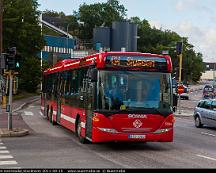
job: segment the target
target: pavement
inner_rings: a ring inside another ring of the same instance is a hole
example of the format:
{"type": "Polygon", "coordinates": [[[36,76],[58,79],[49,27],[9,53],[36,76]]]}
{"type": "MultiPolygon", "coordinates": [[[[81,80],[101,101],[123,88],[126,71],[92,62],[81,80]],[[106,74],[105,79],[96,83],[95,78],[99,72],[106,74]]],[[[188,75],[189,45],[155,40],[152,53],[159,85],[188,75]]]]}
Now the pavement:
{"type": "Polygon", "coordinates": [[[29,104],[30,104],[40,99],[40,96],[33,96],[35,97],[31,97],[19,100],[13,102],[12,107],[12,128],[10,131],[8,128],[8,114],[4,108],[3,110],[0,106],[0,138],[5,137],[18,137],[25,136],[29,134],[29,128],[27,124],[23,121],[22,116],[16,113],[16,111],[18,111],[22,109],[29,104]]]}
{"type": "Polygon", "coordinates": [[[182,108],[180,110],[178,109],[174,114],[174,116],[179,117],[192,117],[194,112],[195,111],[191,109],[191,110],[186,109],[182,108]]]}

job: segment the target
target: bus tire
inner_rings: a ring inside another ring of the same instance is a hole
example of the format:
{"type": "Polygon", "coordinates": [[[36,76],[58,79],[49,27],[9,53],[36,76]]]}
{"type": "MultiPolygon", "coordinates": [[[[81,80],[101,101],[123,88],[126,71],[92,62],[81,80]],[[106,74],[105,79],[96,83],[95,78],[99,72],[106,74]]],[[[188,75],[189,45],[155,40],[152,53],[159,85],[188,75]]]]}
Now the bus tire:
{"type": "Polygon", "coordinates": [[[49,119],[50,117],[50,122],[52,125],[56,125],[56,122],[54,121],[53,114],[53,108],[51,106],[50,112],[49,119]]]}
{"type": "Polygon", "coordinates": [[[82,144],[86,143],[86,139],[81,136],[81,127],[82,129],[81,124],[81,120],[80,116],[77,120],[77,121],[76,125],[77,123],[76,128],[76,134],[79,140],[82,144]]]}

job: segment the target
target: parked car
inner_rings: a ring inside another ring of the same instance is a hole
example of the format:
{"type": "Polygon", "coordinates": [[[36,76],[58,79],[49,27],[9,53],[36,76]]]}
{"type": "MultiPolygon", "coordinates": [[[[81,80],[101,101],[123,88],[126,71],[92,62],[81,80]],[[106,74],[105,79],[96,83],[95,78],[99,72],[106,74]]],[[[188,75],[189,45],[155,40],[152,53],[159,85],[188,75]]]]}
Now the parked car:
{"type": "Polygon", "coordinates": [[[181,95],[180,93],[180,98],[184,99],[189,100],[189,88],[187,86],[183,85],[184,89],[184,91],[181,95]]]}
{"type": "Polygon", "coordinates": [[[202,100],[198,102],[198,104],[195,109],[194,111],[194,115],[195,125],[197,128],[201,128],[203,125],[207,125],[216,127],[216,99],[205,99],[207,100],[202,100]]]}
{"type": "Polygon", "coordinates": [[[208,84],[204,86],[203,91],[203,99],[205,99],[214,98],[216,94],[215,95],[215,90],[213,85],[208,84]]]}

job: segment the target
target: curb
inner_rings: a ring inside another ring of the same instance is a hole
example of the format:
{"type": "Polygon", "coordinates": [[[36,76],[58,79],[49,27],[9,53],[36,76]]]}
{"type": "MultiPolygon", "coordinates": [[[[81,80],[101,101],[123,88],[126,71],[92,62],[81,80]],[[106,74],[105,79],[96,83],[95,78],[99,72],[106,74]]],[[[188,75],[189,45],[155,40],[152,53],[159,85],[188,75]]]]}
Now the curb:
{"type": "Polygon", "coordinates": [[[12,112],[12,113],[18,111],[22,109],[27,105],[32,103],[35,102],[41,98],[37,98],[35,99],[34,99],[28,102],[23,103],[22,105],[17,108],[15,108],[12,112]]]}
{"type": "Polygon", "coordinates": [[[29,131],[27,129],[15,128],[11,130],[5,129],[7,128],[4,128],[0,129],[0,137],[20,137],[25,136],[29,134],[29,131]]]}
{"type": "MultiPolygon", "coordinates": [[[[5,137],[20,137],[25,136],[29,134],[29,131],[27,129],[15,128],[11,130],[9,130],[5,128],[0,128],[0,138],[5,137]]],[[[38,98],[34,99],[24,103],[17,108],[16,108],[11,112],[13,113],[22,109],[27,105],[32,103],[40,99],[41,98],[38,98]]]]}

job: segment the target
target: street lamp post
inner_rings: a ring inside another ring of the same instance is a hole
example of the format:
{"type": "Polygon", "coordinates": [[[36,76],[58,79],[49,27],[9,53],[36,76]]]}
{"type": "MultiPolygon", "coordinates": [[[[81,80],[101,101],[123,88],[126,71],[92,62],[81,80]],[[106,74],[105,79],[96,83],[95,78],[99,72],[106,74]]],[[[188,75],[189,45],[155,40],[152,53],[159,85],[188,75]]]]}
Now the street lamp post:
{"type": "MultiPolygon", "coordinates": [[[[67,26],[67,41],[66,50],[68,51],[66,51],[69,55],[70,51],[69,50],[69,26],[73,23],[68,23],[67,26]]],[[[70,54],[70,58],[71,58],[71,54],[70,54]]]]}
{"type": "Polygon", "coordinates": [[[3,0],[0,0],[0,55],[2,53],[3,49],[3,33],[2,35],[3,29],[3,24],[2,26],[3,22],[3,0]]]}

